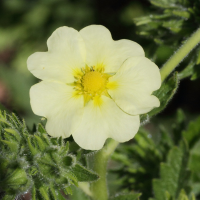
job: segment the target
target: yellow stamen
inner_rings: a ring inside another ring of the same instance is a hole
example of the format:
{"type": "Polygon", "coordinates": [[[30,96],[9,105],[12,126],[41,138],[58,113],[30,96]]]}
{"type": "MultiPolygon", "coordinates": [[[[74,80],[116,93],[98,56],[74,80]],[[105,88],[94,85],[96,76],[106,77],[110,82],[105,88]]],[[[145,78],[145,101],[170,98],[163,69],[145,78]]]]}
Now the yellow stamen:
{"type": "Polygon", "coordinates": [[[109,89],[117,86],[115,85],[117,84],[109,84],[108,79],[113,75],[105,73],[103,73],[104,71],[104,67],[103,63],[98,65],[89,67],[87,64],[86,66],[79,69],[74,70],[74,74],[75,82],[67,85],[75,86],[74,87],[75,91],[74,96],[77,97],[81,95],[83,95],[84,99],[84,105],[86,105],[92,99],[95,106],[99,106],[102,104],[102,100],[101,95],[104,95],[110,98],[110,96],[107,91],[108,87],[109,89]]]}
{"type": "Polygon", "coordinates": [[[82,85],[83,85],[84,90],[92,93],[96,92],[104,88],[105,88],[106,79],[104,78],[100,72],[94,71],[93,71],[86,73],[83,77],[82,85]]]}

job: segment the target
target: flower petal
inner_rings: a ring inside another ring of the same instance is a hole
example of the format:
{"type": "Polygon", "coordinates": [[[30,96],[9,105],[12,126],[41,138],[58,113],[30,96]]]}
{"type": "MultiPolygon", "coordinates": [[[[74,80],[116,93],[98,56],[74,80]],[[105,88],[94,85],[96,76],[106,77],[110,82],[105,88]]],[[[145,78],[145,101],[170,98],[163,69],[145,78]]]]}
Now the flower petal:
{"type": "Polygon", "coordinates": [[[79,126],[72,135],[77,144],[83,148],[93,150],[98,150],[102,148],[105,141],[109,137],[114,139],[120,142],[124,142],[129,140],[134,137],[138,130],[140,125],[139,116],[132,116],[125,113],[116,105],[114,101],[107,97],[103,96],[102,95],[101,104],[102,105],[98,106],[92,100],[85,106],[82,120],[79,126]]]}
{"type": "Polygon", "coordinates": [[[50,37],[47,42],[49,52],[40,52],[33,54],[29,57],[27,62],[28,68],[31,72],[35,76],[43,80],[54,80],[61,81],[67,83],[73,82],[74,79],[73,74],[76,69],[80,68],[85,66],[85,60],[86,54],[84,42],[79,32],[72,28],[66,27],[62,27],[55,30],[50,37]]]}
{"type": "Polygon", "coordinates": [[[155,64],[148,59],[144,57],[132,57],[125,61],[124,63],[115,75],[109,79],[108,88],[110,84],[110,89],[107,91],[120,108],[129,114],[136,115],[146,113],[153,109],[155,107],[159,107],[160,103],[156,96],[152,96],[152,92],[160,88],[161,84],[161,78],[160,74],[159,69],[155,64]]]}
{"type": "Polygon", "coordinates": [[[31,105],[33,112],[37,115],[43,116],[47,118],[46,129],[49,135],[56,137],[62,136],[64,138],[69,137],[81,121],[83,110],[83,97],[73,97],[73,88],[62,83],[56,82],[43,81],[31,87],[30,92],[31,105]]]}
{"type": "Polygon", "coordinates": [[[105,72],[116,72],[125,60],[130,57],[135,56],[144,56],[144,52],[141,46],[138,44],[132,41],[128,40],[122,40],[114,41],[109,30],[103,26],[99,25],[91,25],[82,29],[80,32],[85,42],[86,49],[87,53],[86,62],[88,66],[97,66],[101,65],[105,67],[105,72]]]}
{"type": "Polygon", "coordinates": [[[70,83],[74,81],[74,79],[73,74],[71,68],[67,67],[68,66],[67,62],[64,58],[64,57],[58,55],[58,54],[47,52],[38,52],[33,54],[28,58],[27,63],[29,71],[31,71],[32,74],[38,78],[44,80],[50,80],[48,81],[55,80],[60,81],[64,83],[70,83]]]}

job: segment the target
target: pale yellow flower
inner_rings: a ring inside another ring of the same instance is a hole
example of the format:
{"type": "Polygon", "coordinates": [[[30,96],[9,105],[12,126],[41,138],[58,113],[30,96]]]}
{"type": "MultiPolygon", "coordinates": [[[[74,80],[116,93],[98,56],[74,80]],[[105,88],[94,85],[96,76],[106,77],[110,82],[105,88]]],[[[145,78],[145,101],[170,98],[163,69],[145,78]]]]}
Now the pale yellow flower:
{"type": "Polygon", "coordinates": [[[51,136],[67,138],[72,135],[76,143],[84,149],[96,150],[101,149],[104,143],[107,138],[112,138],[117,141],[122,142],[130,140],[137,133],[140,124],[139,115],[147,112],[160,105],[159,100],[151,94],[161,86],[161,79],[158,67],[155,64],[145,57],[144,52],[141,46],[134,42],[129,40],[122,40],[114,41],[108,29],[100,25],[92,25],[84,28],[79,32],[72,28],[66,27],[58,28],[50,37],[47,42],[48,52],[41,52],[35,53],[28,58],[28,68],[35,76],[43,81],[31,87],[30,92],[31,105],[34,113],[47,118],[46,130],[51,136]]]}

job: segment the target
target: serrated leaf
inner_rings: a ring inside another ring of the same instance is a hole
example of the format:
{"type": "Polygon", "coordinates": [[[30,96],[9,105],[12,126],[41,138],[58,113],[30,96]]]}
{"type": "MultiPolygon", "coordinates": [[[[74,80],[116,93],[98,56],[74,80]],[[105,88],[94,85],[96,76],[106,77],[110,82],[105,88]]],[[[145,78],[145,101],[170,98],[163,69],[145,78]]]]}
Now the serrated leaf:
{"type": "Polygon", "coordinates": [[[40,122],[37,127],[37,131],[43,134],[46,134],[46,130],[45,129],[40,122]]]}
{"type": "Polygon", "coordinates": [[[19,133],[15,130],[7,128],[4,129],[4,130],[9,133],[13,135],[19,143],[20,139],[21,141],[21,137],[19,133]]]}
{"type": "Polygon", "coordinates": [[[148,23],[152,21],[150,17],[151,16],[143,16],[145,17],[134,18],[134,21],[137,27],[138,26],[143,25],[148,23]]]}
{"type": "Polygon", "coordinates": [[[69,142],[68,141],[64,144],[66,145],[64,145],[60,148],[60,152],[59,152],[61,156],[64,156],[68,153],[69,149],[69,142]]]}
{"type": "Polygon", "coordinates": [[[195,143],[199,141],[200,125],[200,118],[199,116],[196,120],[189,123],[187,130],[184,130],[182,133],[183,137],[187,140],[188,143],[190,148],[192,148],[193,147],[195,143]]]}
{"type": "Polygon", "coordinates": [[[52,200],[58,200],[65,199],[60,192],[64,189],[66,194],[72,194],[69,185],[74,185],[78,186],[78,179],[75,174],[76,173],[80,180],[86,181],[86,175],[90,177],[87,180],[96,180],[97,175],[91,172],[77,163],[76,155],[73,154],[77,152],[68,152],[69,148],[69,142],[65,143],[62,138],[52,138],[47,135],[42,125],[37,125],[37,132],[34,134],[30,133],[26,128],[25,121],[21,122],[15,115],[11,116],[0,111],[0,141],[5,145],[0,145],[0,171],[3,173],[0,173],[0,188],[8,195],[23,193],[32,187],[32,200],[41,200],[45,199],[52,200]],[[11,144],[15,144],[19,145],[19,151],[11,144]],[[9,146],[12,148],[12,154],[10,151],[9,146]]]}
{"type": "Polygon", "coordinates": [[[190,13],[188,11],[184,10],[179,10],[181,9],[177,10],[176,9],[172,11],[173,14],[177,16],[182,17],[186,19],[188,19],[190,17],[190,13]]]}
{"type": "Polygon", "coordinates": [[[187,166],[189,157],[188,146],[187,148],[186,142],[183,141],[180,145],[180,147],[173,147],[168,154],[167,163],[161,163],[160,168],[160,179],[154,179],[153,182],[153,188],[156,200],[162,200],[166,198],[166,192],[168,192],[173,198],[177,198],[179,196],[181,189],[188,189],[188,184],[190,172],[187,170],[187,166]]]}
{"type": "Polygon", "coordinates": [[[44,151],[47,146],[46,144],[39,136],[35,135],[34,134],[34,138],[37,140],[37,144],[42,152],[43,151],[44,151]]]}
{"type": "Polygon", "coordinates": [[[69,182],[73,185],[79,186],[78,185],[78,179],[74,174],[72,171],[68,171],[66,170],[62,172],[62,176],[66,178],[66,180],[67,178],[69,182]]]}
{"type": "Polygon", "coordinates": [[[4,118],[0,118],[0,122],[1,122],[9,126],[10,128],[11,126],[11,124],[4,118]]]}
{"type": "Polygon", "coordinates": [[[184,78],[188,77],[192,75],[194,70],[195,62],[196,61],[192,60],[191,61],[178,75],[178,76],[180,80],[184,78]]]}
{"type": "Polygon", "coordinates": [[[9,119],[16,129],[18,129],[21,124],[21,123],[18,118],[13,112],[12,114],[12,118],[11,116],[7,116],[9,117],[9,119]]]}
{"type": "Polygon", "coordinates": [[[139,193],[131,193],[133,194],[129,193],[131,194],[121,194],[115,196],[115,197],[108,199],[111,200],[139,200],[139,197],[142,195],[139,193]]]}
{"type": "Polygon", "coordinates": [[[15,189],[20,189],[21,185],[25,185],[28,181],[28,179],[26,173],[23,169],[17,168],[19,169],[12,170],[12,172],[7,175],[6,178],[7,179],[4,179],[2,187],[5,187],[7,184],[10,188],[15,189]]]}
{"type": "Polygon", "coordinates": [[[181,190],[180,194],[179,195],[177,200],[189,200],[184,190],[181,190]]]}
{"type": "Polygon", "coordinates": [[[0,140],[0,142],[1,142],[8,146],[12,152],[17,152],[18,150],[19,144],[16,142],[12,142],[4,140],[0,140]]]}
{"type": "Polygon", "coordinates": [[[58,190],[61,190],[61,188],[57,189],[57,191],[56,190],[53,186],[52,184],[49,189],[49,195],[51,200],[63,200],[67,199],[63,197],[60,191],[58,193],[58,190]]]}
{"type": "Polygon", "coordinates": [[[176,71],[170,78],[163,83],[159,90],[156,91],[152,94],[155,95],[160,101],[160,107],[154,109],[148,113],[149,117],[151,117],[157,114],[163,110],[166,106],[170,100],[174,95],[175,94],[178,87],[178,81],[179,83],[178,74],[176,71]]]}
{"type": "Polygon", "coordinates": [[[176,71],[174,74],[161,85],[160,89],[154,92],[153,95],[155,95],[160,101],[160,106],[157,108],[155,108],[147,114],[140,115],[141,123],[141,124],[149,121],[149,117],[150,118],[159,113],[163,110],[164,110],[167,105],[172,97],[173,97],[176,92],[176,91],[178,87],[179,78],[178,80],[178,74],[176,71]]]}
{"type": "Polygon", "coordinates": [[[37,154],[38,152],[34,145],[33,144],[30,137],[28,137],[27,140],[29,149],[33,156],[37,154]]]}
{"type": "Polygon", "coordinates": [[[181,31],[184,20],[169,20],[171,21],[167,21],[163,22],[163,25],[162,26],[169,29],[171,31],[175,33],[177,33],[181,31]]]}
{"type": "Polygon", "coordinates": [[[44,200],[50,200],[48,192],[48,188],[44,187],[46,186],[41,186],[39,189],[39,191],[41,195],[44,200]]]}
{"type": "Polygon", "coordinates": [[[98,175],[91,171],[78,164],[76,164],[73,168],[72,166],[72,171],[75,175],[77,177],[78,181],[82,182],[87,181],[94,181],[98,179],[99,177],[98,175]]]}
{"type": "Polygon", "coordinates": [[[68,186],[68,187],[63,188],[63,192],[67,195],[68,194],[72,195],[73,193],[71,187],[68,186]]]}
{"type": "Polygon", "coordinates": [[[154,92],[153,95],[155,95],[160,101],[160,106],[157,108],[155,108],[147,114],[140,115],[141,123],[141,124],[147,122],[148,122],[149,118],[150,118],[155,115],[159,113],[163,110],[164,110],[166,106],[170,100],[174,95],[175,94],[178,87],[178,81],[179,83],[178,74],[176,71],[174,74],[161,85],[160,89],[154,92]]]}

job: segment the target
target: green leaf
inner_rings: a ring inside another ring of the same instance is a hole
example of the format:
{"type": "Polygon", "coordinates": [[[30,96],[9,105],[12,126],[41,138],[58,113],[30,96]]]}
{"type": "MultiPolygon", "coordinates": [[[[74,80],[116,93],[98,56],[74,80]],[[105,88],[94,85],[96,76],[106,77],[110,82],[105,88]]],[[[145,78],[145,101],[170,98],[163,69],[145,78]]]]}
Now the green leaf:
{"type": "Polygon", "coordinates": [[[66,156],[64,157],[63,158],[63,165],[67,166],[67,167],[71,166],[74,162],[73,163],[74,159],[72,156],[66,156]]]}
{"type": "Polygon", "coordinates": [[[16,196],[12,195],[6,195],[0,200],[14,200],[16,196]]]}
{"type": "Polygon", "coordinates": [[[197,65],[200,64],[200,48],[199,48],[197,53],[197,57],[196,62],[197,65]]]}
{"type": "Polygon", "coordinates": [[[169,20],[171,21],[167,21],[163,22],[163,25],[162,26],[169,29],[171,31],[175,33],[177,33],[181,31],[184,20],[169,20]]]}
{"type": "Polygon", "coordinates": [[[47,146],[45,142],[41,139],[42,138],[36,135],[34,135],[34,137],[37,141],[37,143],[41,151],[44,151],[47,146]]]}
{"type": "Polygon", "coordinates": [[[199,141],[200,125],[200,118],[199,116],[196,120],[189,123],[187,130],[184,130],[182,133],[183,137],[187,140],[188,143],[190,148],[192,148],[195,144],[195,143],[199,141]]]}
{"type": "Polygon", "coordinates": [[[36,197],[36,190],[35,186],[32,186],[31,194],[32,200],[37,200],[36,197]]]}
{"type": "Polygon", "coordinates": [[[85,168],[79,164],[76,164],[73,168],[72,166],[72,171],[75,175],[77,177],[78,181],[82,182],[89,181],[94,181],[98,179],[100,177],[97,174],[85,168]]]}
{"type": "Polygon", "coordinates": [[[127,144],[121,144],[111,158],[118,162],[118,167],[113,169],[113,173],[118,176],[116,182],[120,187],[126,191],[140,191],[142,194],[142,199],[148,199],[152,194],[152,179],[159,176],[159,164],[161,161],[166,159],[166,155],[169,149],[172,145],[172,142],[169,136],[166,132],[161,132],[161,135],[159,135],[159,140],[158,137],[155,143],[154,136],[145,130],[140,129],[134,138],[134,142],[127,144]]]}
{"type": "Polygon", "coordinates": [[[65,170],[62,172],[62,176],[66,178],[67,179],[69,179],[67,180],[71,183],[70,184],[78,186],[78,180],[76,176],[75,176],[73,172],[65,170]]]}
{"type": "Polygon", "coordinates": [[[139,200],[139,197],[142,195],[139,193],[131,193],[129,194],[118,194],[114,197],[109,199],[110,200],[139,200]]]}
{"type": "Polygon", "coordinates": [[[91,198],[90,198],[79,188],[77,188],[72,186],[73,195],[71,196],[70,197],[71,200],[91,200],[91,198]]]}
{"type": "Polygon", "coordinates": [[[37,154],[38,153],[39,153],[35,147],[34,146],[30,137],[27,138],[28,146],[30,151],[33,156],[37,154]]]}
{"type": "Polygon", "coordinates": [[[72,194],[70,187],[72,185],[78,186],[78,181],[93,181],[98,179],[98,175],[97,175],[79,164],[80,160],[77,159],[77,151],[69,152],[69,142],[65,142],[62,138],[50,138],[41,124],[37,125],[37,131],[33,134],[28,132],[24,121],[21,122],[15,115],[7,115],[5,111],[3,114],[0,110],[0,152],[0,189],[6,193],[8,197],[22,193],[32,188],[32,200],[39,200],[58,200],[65,199],[62,195],[60,191],[62,191],[66,194],[72,194]],[[12,154],[10,151],[11,148],[12,154]]]}
{"type": "Polygon", "coordinates": [[[4,140],[0,140],[0,142],[4,143],[5,144],[9,147],[12,152],[17,152],[19,147],[19,144],[16,142],[12,142],[4,140]]]}
{"type": "Polygon", "coordinates": [[[37,131],[43,134],[46,134],[46,130],[45,129],[40,122],[37,127],[37,131]]]}
{"type": "Polygon", "coordinates": [[[148,121],[149,123],[149,115],[147,114],[143,114],[141,115],[140,116],[140,124],[142,125],[147,123],[148,121]]]}
{"type": "Polygon", "coordinates": [[[181,190],[180,194],[179,195],[177,200],[189,200],[184,190],[181,190]]]}
{"type": "Polygon", "coordinates": [[[65,187],[64,189],[63,187],[63,192],[67,195],[68,194],[72,195],[73,193],[71,187],[65,187]]]}
{"type": "Polygon", "coordinates": [[[182,132],[186,127],[186,119],[185,115],[181,109],[178,109],[177,113],[176,114],[176,120],[172,125],[172,135],[174,142],[175,146],[176,144],[177,146],[182,139],[182,132]]]}
{"type": "MultiPolygon", "coordinates": [[[[1,183],[1,185],[0,183],[1,188],[6,188],[4,187],[10,186],[8,187],[12,190],[16,190],[20,191],[22,189],[23,191],[23,186],[25,186],[28,184],[28,179],[26,173],[23,169],[17,168],[19,169],[11,169],[11,171],[1,183]]],[[[26,187],[24,189],[26,188],[27,189],[26,187]]]]}
{"type": "Polygon", "coordinates": [[[163,110],[164,110],[167,105],[172,97],[173,97],[177,90],[179,81],[178,77],[178,73],[176,71],[172,76],[163,83],[162,84],[159,90],[156,91],[152,94],[155,95],[160,101],[160,106],[157,108],[155,108],[147,114],[143,115],[140,116],[141,122],[142,123],[143,123],[153,116],[159,113],[163,110]]]}
{"type": "Polygon", "coordinates": [[[166,106],[170,100],[174,95],[175,94],[178,87],[179,80],[178,78],[178,74],[176,71],[170,78],[163,83],[159,90],[156,91],[152,94],[155,95],[160,101],[160,107],[154,109],[148,113],[150,117],[151,117],[157,114],[163,110],[166,106]]]}
{"type": "Polygon", "coordinates": [[[60,155],[63,156],[64,156],[68,153],[69,149],[69,142],[68,141],[64,144],[66,145],[63,145],[60,149],[60,155]]]}
{"type": "Polygon", "coordinates": [[[48,188],[44,186],[41,186],[39,189],[40,193],[44,200],[50,200],[48,192],[48,188]]]}
{"type": "Polygon", "coordinates": [[[188,19],[190,17],[190,13],[189,12],[185,10],[179,10],[181,9],[177,10],[173,10],[172,12],[173,14],[182,18],[183,16],[183,18],[188,19]]]}
{"type": "Polygon", "coordinates": [[[152,2],[150,3],[158,7],[165,8],[171,8],[175,7],[175,3],[174,5],[171,1],[163,0],[153,0],[149,1],[152,2]]]}
{"type": "Polygon", "coordinates": [[[160,179],[154,179],[153,182],[153,188],[156,200],[162,200],[166,198],[166,192],[168,192],[173,198],[177,198],[179,195],[181,191],[181,189],[187,189],[188,191],[188,185],[190,173],[187,168],[188,161],[189,157],[189,153],[187,145],[185,141],[181,142],[180,147],[173,147],[170,151],[167,158],[167,163],[161,163],[160,168],[160,179]]]}
{"type": "Polygon", "coordinates": [[[187,66],[180,72],[179,72],[178,76],[180,80],[184,78],[188,77],[192,75],[194,70],[195,62],[194,60],[191,60],[187,66]]]}
{"type": "Polygon", "coordinates": [[[193,74],[191,78],[191,80],[195,80],[199,78],[200,76],[200,64],[194,66],[194,70],[193,74]]]}
{"type": "Polygon", "coordinates": [[[21,137],[19,133],[15,130],[9,128],[5,128],[4,130],[9,133],[13,135],[19,143],[20,139],[21,141],[21,137]]]}
{"type": "Polygon", "coordinates": [[[191,196],[191,198],[188,197],[185,191],[186,190],[181,190],[180,194],[179,195],[177,200],[195,200],[196,199],[193,193],[191,196]]]}

